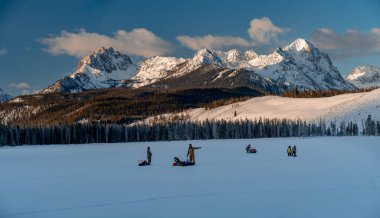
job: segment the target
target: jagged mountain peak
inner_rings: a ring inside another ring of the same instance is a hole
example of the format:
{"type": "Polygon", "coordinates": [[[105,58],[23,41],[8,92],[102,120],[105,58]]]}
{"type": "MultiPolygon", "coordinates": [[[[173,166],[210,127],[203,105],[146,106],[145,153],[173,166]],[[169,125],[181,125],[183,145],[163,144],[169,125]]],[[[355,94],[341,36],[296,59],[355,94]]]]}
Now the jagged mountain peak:
{"type": "Polygon", "coordinates": [[[289,45],[284,47],[283,50],[288,51],[296,51],[298,52],[303,51],[310,52],[316,48],[312,43],[302,38],[298,38],[289,45]]]}
{"type": "Polygon", "coordinates": [[[78,70],[86,64],[92,67],[93,68],[103,71],[105,71],[109,73],[116,70],[125,70],[131,66],[132,62],[129,56],[118,51],[116,51],[111,47],[100,47],[89,55],[85,56],[79,63],[76,69],[78,70]]]}
{"type": "Polygon", "coordinates": [[[218,55],[217,52],[205,48],[200,50],[190,59],[189,59],[185,67],[186,71],[190,71],[195,70],[204,65],[213,65],[219,67],[225,67],[225,64],[224,66],[223,62],[218,55]]]}
{"type": "Polygon", "coordinates": [[[187,60],[182,58],[168,57],[155,56],[150,58],[149,58],[143,62],[141,64],[137,71],[136,75],[132,78],[133,83],[131,86],[135,88],[136,88],[150,84],[155,82],[162,78],[168,76],[170,71],[174,70],[179,65],[185,62],[187,60]]]}
{"type": "Polygon", "coordinates": [[[249,61],[258,57],[258,55],[255,51],[251,50],[247,50],[249,51],[245,51],[245,53],[244,53],[247,60],[249,61]]]}
{"type": "Polygon", "coordinates": [[[380,68],[370,65],[364,65],[362,66],[358,66],[353,70],[346,76],[346,80],[354,85],[359,88],[363,88],[380,87],[380,68]]]}
{"type": "MultiPolygon", "coordinates": [[[[328,55],[320,51],[310,42],[301,38],[299,38],[287,46],[279,48],[272,53],[267,55],[259,55],[255,52],[251,50],[241,52],[236,49],[223,52],[218,50],[202,49],[196,52],[191,58],[187,59],[171,57],[161,57],[157,56],[149,58],[141,63],[139,67],[133,64],[131,60],[127,55],[115,50],[111,47],[101,47],[81,60],[76,71],[69,77],[59,81],[54,85],[43,91],[44,93],[58,91],[80,91],[97,88],[105,88],[121,86],[125,86],[136,88],[143,86],[150,85],[154,86],[154,83],[165,80],[169,80],[173,81],[177,78],[187,75],[196,75],[204,73],[216,80],[224,80],[225,76],[218,76],[220,72],[229,72],[233,70],[243,69],[257,74],[283,86],[284,85],[290,89],[296,88],[305,90],[350,89],[355,87],[344,79],[338,70],[332,63],[328,55]],[[206,71],[214,72],[208,74],[206,71]]],[[[228,80],[238,74],[231,73],[228,80]]],[[[187,77],[195,80],[199,79],[197,76],[187,77]]]]}
{"type": "Polygon", "coordinates": [[[227,52],[226,53],[226,58],[227,62],[237,62],[242,61],[246,59],[244,54],[240,52],[240,51],[236,49],[233,49],[227,52]]]}
{"type": "Polygon", "coordinates": [[[100,47],[95,51],[80,60],[75,71],[69,76],[57,81],[56,83],[41,91],[41,93],[62,92],[78,92],[91,89],[117,87],[126,85],[126,81],[136,74],[135,73],[137,66],[133,64],[129,56],[113,49],[112,47],[100,47]]]}

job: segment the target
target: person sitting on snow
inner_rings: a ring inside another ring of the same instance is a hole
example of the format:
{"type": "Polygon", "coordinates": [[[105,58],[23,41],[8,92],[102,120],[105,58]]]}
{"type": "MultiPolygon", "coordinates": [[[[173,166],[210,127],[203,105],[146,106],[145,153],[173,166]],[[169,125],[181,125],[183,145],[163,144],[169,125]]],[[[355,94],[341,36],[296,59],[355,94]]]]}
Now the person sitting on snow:
{"type": "Polygon", "coordinates": [[[291,146],[288,146],[287,152],[288,156],[292,156],[292,150],[291,146]]]}
{"type": "Polygon", "coordinates": [[[296,146],[295,144],[292,149],[292,156],[297,157],[297,153],[296,146]]]}
{"type": "Polygon", "coordinates": [[[246,151],[248,154],[251,148],[251,144],[250,144],[246,146],[246,151]]]}
{"type": "Polygon", "coordinates": [[[178,157],[174,157],[174,162],[176,165],[174,166],[185,166],[185,162],[180,160],[178,157]]]}

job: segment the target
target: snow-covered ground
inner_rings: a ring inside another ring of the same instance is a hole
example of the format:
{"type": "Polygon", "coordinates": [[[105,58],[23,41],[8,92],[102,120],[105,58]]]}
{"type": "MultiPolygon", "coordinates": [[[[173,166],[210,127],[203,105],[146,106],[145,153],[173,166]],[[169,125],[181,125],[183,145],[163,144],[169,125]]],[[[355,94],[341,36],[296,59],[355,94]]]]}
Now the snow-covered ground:
{"type": "Polygon", "coordinates": [[[330,218],[380,218],[380,137],[322,137],[320,138],[304,138],[194,141],[195,146],[203,146],[202,150],[196,150],[197,165],[192,167],[172,167],[171,163],[174,155],[184,159],[189,141],[115,144],[32,146],[26,146],[0,149],[0,217],[44,218],[69,217],[162,217],[166,218],[175,217],[185,218],[204,217],[253,217],[330,218]],[[153,165],[149,167],[137,167],[137,160],[145,158],[145,149],[147,145],[151,146],[153,153],[153,165]],[[299,158],[287,157],[286,152],[287,145],[298,145],[299,158]],[[258,149],[258,154],[246,154],[243,149],[249,142],[258,149]]]}

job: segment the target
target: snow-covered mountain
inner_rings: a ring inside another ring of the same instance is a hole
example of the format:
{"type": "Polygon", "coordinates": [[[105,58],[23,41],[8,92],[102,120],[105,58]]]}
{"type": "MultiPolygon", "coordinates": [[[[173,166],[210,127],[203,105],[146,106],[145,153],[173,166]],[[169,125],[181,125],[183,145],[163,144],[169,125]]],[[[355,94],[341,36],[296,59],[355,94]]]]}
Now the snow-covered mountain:
{"type": "Polygon", "coordinates": [[[92,89],[118,87],[127,84],[127,80],[134,76],[137,66],[131,62],[130,57],[115,50],[111,47],[108,48],[102,47],[95,52],[83,58],[79,63],[74,73],[58,81],[41,92],[41,93],[64,92],[78,92],[92,89]]]}
{"type": "Polygon", "coordinates": [[[359,66],[357,67],[352,71],[350,73],[346,78],[346,80],[354,85],[359,88],[363,88],[380,87],[380,68],[368,65],[364,65],[366,66],[359,66]]]}
{"type": "MultiPolygon", "coordinates": [[[[198,78],[192,77],[194,83],[201,82],[207,86],[220,83],[231,86],[238,84],[246,84],[250,81],[241,81],[242,78],[260,77],[285,89],[315,90],[344,89],[351,89],[355,88],[352,84],[347,83],[336,67],[332,63],[328,55],[319,51],[313,44],[303,39],[298,39],[289,45],[278,49],[271,54],[267,55],[258,55],[252,50],[241,52],[235,49],[226,52],[203,49],[199,51],[190,59],[181,59],[177,66],[161,64],[160,72],[159,76],[155,76],[151,83],[140,83],[146,85],[157,85],[152,83],[158,83],[162,86],[169,87],[175,84],[181,86],[180,82],[174,80],[185,76],[188,80],[191,74],[207,74],[208,78],[202,77],[198,78]],[[251,75],[242,77],[238,72],[251,75]],[[228,77],[220,76],[229,71],[228,77]],[[165,86],[165,81],[171,81],[165,86]],[[228,79],[230,82],[221,81],[228,79]],[[212,73],[209,72],[212,68],[212,73]]],[[[140,68],[138,75],[143,78],[151,74],[150,70],[140,68]]],[[[162,62],[162,58],[157,61],[162,62]]]]}
{"type": "Polygon", "coordinates": [[[297,88],[303,90],[308,90],[351,89],[355,88],[352,85],[346,82],[338,70],[333,64],[327,54],[321,52],[311,43],[303,39],[297,39],[289,45],[282,48],[279,48],[271,54],[267,55],[261,55],[247,62],[255,68],[253,70],[264,77],[270,78],[276,82],[287,85],[291,89],[297,88]]]}
{"type": "Polygon", "coordinates": [[[168,57],[164,57],[156,56],[151,58],[150,58],[143,62],[140,66],[136,74],[131,80],[133,81],[131,85],[132,87],[136,88],[150,84],[154,83],[165,77],[169,75],[169,72],[173,70],[186,61],[187,60],[182,58],[168,57]]]}
{"type": "Polygon", "coordinates": [[[187,59],[171,57],[153,57],[146,60],[138,67],[133,63],[128,56],[109,48],[102,48],[81,60],[75,72],[42,91],[42,93],[57,92],[76,92],[90,89],[126,86],[137,88],[144,86],[159,87],[170,87],[177,88],[184,87],[183,83],[195,87],[218,87],[229,88],[239,86],[261,87],[265,91],[278,93],[285,90],[297,88],[303,90],[354,89],[353,85],[347,82],[332,63],[328,55],[319,51],[314,45],[303,39],[298,39],[289,45],[278,49],[268,55],[259,55],[251,50],[241,52],[235,49],[226,52],[201,49],[191,58],[187,59]]]}
{"type": "Polygon", "coordinates": [[[11,99],[12,97],[4,92],[0,87],[0,103],[5,102],[11,99]]]}
{"type": "MultiPolygon", "coordinates": [[[[272,96],[256,97],[249,100],[207,110],[203,108],[192,109],[182,112],[189,120],[196,121],[213,120],[240,120],[251,119],[268,118],[272,119],[275,118],[282,119],[284,118],[294,120],[299,119],[309,121],[317,121],[322,118],[328,123],[335,120],[338,124],[342,121],[348,122],[352,121],[362,127],[362,121],[366,119],[370,114],[374,120],[380,120],[380,89],[376,89],[370,92],[344,94],[331,97],[319,98],[291,98],[276,96],[272,96]]],[[[167,114],[159,117],[169,117],[173,114],[167,114]]],[[[149,123],[152,117],[144,121],[149,123]]]]}

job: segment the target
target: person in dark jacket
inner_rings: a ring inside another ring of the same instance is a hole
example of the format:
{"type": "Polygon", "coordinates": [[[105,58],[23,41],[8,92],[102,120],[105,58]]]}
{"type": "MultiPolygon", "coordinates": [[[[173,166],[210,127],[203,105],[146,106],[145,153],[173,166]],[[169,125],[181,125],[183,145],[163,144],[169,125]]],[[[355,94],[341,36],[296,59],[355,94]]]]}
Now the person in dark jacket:
{"type": "Polygon", "coordinates": [[[202,148],[200,147],[193,147],[192,144],[189,144],[187,155],[187,157],[188,157],[191,164],[195,164],[195,154],[194,150],[202,148]]]}
{"type": "Polygon", "coordinates": [[[246,151],[248,154],[251,148],[251,144],[250,144],[246,146],[246,151]]]}
{"type": "Polygon", "coordinates": [[[295,144],[292,148],[292,155],[293,157],[297,157],[297,151],[296,146],[295,144]]]}
{"type": "Polygon", "coordinates": [[[292,156],[292,150],[291,146],[288,146],[287,152],[288,156],[292,156]]]}
{"type": "Polygon", "coordinates": [[[139,164],[137,165],[142,166],[149,166],[151,163],[152,157],[152,153],[149,146],[147,148],[147,160],[145,160],[139,161],[139,164]]]}
{"type": "Polygon", "coordinates": [[[147,161],[150,166],[152,158],[152,153],[149,146],[147,148],[147,161]]]}

